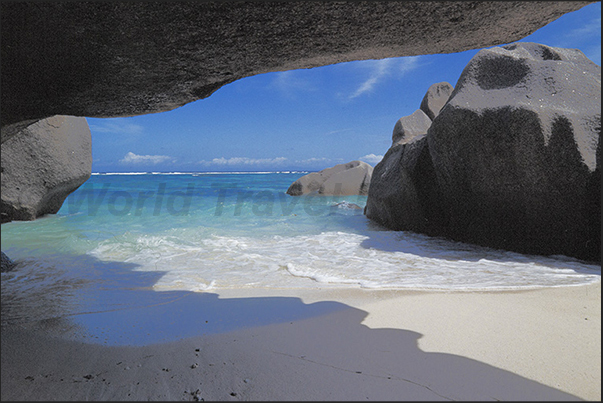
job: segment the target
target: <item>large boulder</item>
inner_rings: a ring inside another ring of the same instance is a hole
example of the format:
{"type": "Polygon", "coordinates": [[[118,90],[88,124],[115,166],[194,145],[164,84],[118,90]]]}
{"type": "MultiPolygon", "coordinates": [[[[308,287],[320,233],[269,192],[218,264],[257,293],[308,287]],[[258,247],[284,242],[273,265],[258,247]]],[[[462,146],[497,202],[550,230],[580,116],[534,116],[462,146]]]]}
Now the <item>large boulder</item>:
{"type": "Polygon", "coordinates": [[[464,69],[452,94],[429,128],[422,148],[428,150],[430,160],[419,165],[408,162],[411,149],[391,150],[375,168],[366,210],[367,216],[391,228],[416,230],[467,242],[526,253],[567,255],[583,259],[600,261],[601,239],[600,175],[601,87],[600,68],[577,50],[554,48],[533,43],[518,43],[479,51],[464,69]],[[435,202],[415,190],[423,179],[428,189],[422,194],[437,198],[435,202]],[[384,170],[389,164],[397,172],[392,179],[384,170]],[[417,206],[424,206],[417,218],[407,216],[419,210],[417,206]],[[417,225],[422,220],[429,225],[417,225]]]}
{"type": "Polygon", "coordinates": [[[454,87],[450,84],[446,82],[431,84],[420,105],[420,109],[432,120],[437,116],[442,108],[448,100],[453,91],[454,87]]]}
{"type": "Polygon", "coordinates": [[[436,235],[439,222],[436,218],[440,212],[437,182],[428,148],[426,134],[415,137],[406,142],[393,145],[374,168],[366,206],[364,212],[367,217],[393,230],[405,230],[436,235]]]}
{"type": "Polygon", "coordinates": [[[0,214],[2,223],[14,220],[32,220],[42,215],[56,213],[68,195],[75,190],[90,177],[92,161],[91,148],[91,134],[85,118],[65,116],[54,116],[31,125],[1,144],[1,197],[0,214]]]}
{"type": "Polygon", "coordinates": [[[429,127],[430,127],[432,120],[420,109],[408,116],[405,116],[399,119],[394,126],[392,134],[392,146],[399,144],[408,142],[417,136],[426,134],[429,127]]]}
{"type": "Polygon", "coordinates": [[[438,234],[440,208],[439,204],[438,188],[429,150],[426,136],[432,122],[426,111],[436,116],[448,99],[453,87],[447,82],[431,84],[421,103],[421,108],[410,115],[400,118],[395,124],[392,135],[392,145],[374,169],[364,212],[367,217],[391,229],[398,230],[407,230],[429,234],[438,234]]]}
{"type": "Polygon", "coordinates": [[[452,95],[429,129],[428,142],[439,185],[448,211],[447,232],[452,238],[530,253],[570,255],[587,259],[600,259],[600,155],[601,107],[601,69],[578,50],[555,48],[533,43],[517,43],[478,52],[463,71],[452,95]]]}
{"type": "Polygon", "coordinates": [[[95,117],[129,116],[170,110],[196,100],[207,97],[224,85],[238,79],[261,73],[314,67],[350,61],[430,54],[452,53],[510,43],[521,39],[566,13],[579,9],[595,1],[511,1],[507,2],[403,1],[340,2],[292,1],[239,2],[231,1],[117,2],[4,2],[0,3],[1,54],[0,61],[2,141],[23,128],[21,122],[30,122],[56,115],[95,117]]]}
{"type": "Polygon", "coordinates": [[[339,196],[352,195],[367,195],[373,170],[373,167],[362,161],[352,161],[345,164],[340,164],[330,168],[308,174],[303,176],[291,184],[286,193],[293,196],[298,196],[313,193],[324,195],[335,195],[339,196]]]}

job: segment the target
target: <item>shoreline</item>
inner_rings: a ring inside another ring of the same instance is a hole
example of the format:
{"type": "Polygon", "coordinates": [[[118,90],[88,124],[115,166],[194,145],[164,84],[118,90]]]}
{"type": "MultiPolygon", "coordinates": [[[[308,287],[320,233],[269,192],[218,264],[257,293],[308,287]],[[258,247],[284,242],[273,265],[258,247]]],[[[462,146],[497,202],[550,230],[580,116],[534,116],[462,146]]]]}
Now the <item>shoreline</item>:
{"type": "Polygon", "coordinates": [[[221,289],[218,294],[190,293],[164,303],[83,315],[56,322],[48,320],[22,325],[2,326],[2,400],[497,400],[601,400],[601,283],[588,285],[519,291],[475,292],[448,292],[342,289],[286,290],[264,289],[221,289]],[[121,338],[139,345],[129,346],[112,342],[121,338]],[[64,324],[79,320],[79,327],[71,328],[64,324]],[[145,332],[163,336],[146,340],[145,332]],[[97,339],[82,336],[96,332],[97,339]]]}

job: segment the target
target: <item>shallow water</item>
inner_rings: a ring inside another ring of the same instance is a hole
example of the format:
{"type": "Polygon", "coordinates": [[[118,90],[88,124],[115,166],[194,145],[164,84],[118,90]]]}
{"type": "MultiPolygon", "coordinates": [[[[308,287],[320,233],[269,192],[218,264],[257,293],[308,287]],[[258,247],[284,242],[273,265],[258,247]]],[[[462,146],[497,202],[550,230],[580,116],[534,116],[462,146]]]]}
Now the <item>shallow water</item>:
{"type": "Polygon", "coordinates": [[[306,172],[267,173],[251,173],[96,174],[68,198],[58,214],[47,216],[32,222],[13,222],[2,225],[2,250],[20,264],[15,272],[2,275],[3,292],[8,287],[32,287],[34,283],[61,288],[59,284],[95,282],[128,282],[128,277],[121,269],[118,277],[111,273],[110,265],[91,265],[89,260],[118,263],[132,272],[154,274],[153,291],[204,291],[231,288],[302,288],[359,287],[375,289],[422,289],[452,291],[500,290],[579,285],[600,281],[600,266],[563,256],[533,256],[475,246],[407,232],[389,231],[370,222],[362,213],[367,198],[362,196],[290,196],[285,193],[289,185],[306,172]]]}

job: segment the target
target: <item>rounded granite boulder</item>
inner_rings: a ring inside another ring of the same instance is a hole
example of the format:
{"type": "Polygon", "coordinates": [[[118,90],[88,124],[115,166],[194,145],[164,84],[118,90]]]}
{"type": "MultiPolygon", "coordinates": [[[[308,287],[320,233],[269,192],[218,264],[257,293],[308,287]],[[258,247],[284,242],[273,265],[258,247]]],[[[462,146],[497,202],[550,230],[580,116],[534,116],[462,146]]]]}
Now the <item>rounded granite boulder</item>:
{"type": "Polygon", "coordinates": [[[1,208],[0,212],[2,223],[14,220],[32,220],[44,214],[53,214],[58,212],[67,196],[85,182],[91,175],[92,156],[91,151],[91,134],[85,118],[66,116],[53,116],[31,125],[2,143],[1,148],[2,155],[1,164],[1,208]]]}
{"type": "Polygon", "coordinates": [[[419,109],[412,114],[401,118],[395,124],[392,134],[392,145],[408,143],[415,137],[419,135],[425,135],[431,124],[431,120],[423,110],[419,109]]]}
{"type": "Polygon", "coordinates": [[[534,43],[517,43],[479,51],[466,66],[448,102],[434,120],[428,132],[427,141],[438,183],[447,214],[446,233],[455,239],[529,253],[548,254],[561,254],[600,261],[600,170],[601,68],[590,60],[580,50],[549,47],[534,43]]]}
{"type": "Polygon", "coordinates": [[[373,167],[362,161],[352,161],[345,164],[340,164],[330,168],[324,169],[318,172],[314,172],[303,176],[290,185],[286,193],[293,196],[298,196],[312,193],[316,193],[322,195],[335,195],[339,196],[352,195],[367,195],[373,170],[373,167]]]}
{"type": "Polygon", "coordinates": [[[438,115],[440,111],[446,103],[454,89],[452,85],[446,82],[431,84],[420,105],[420,109],[432,120],[438,115]]]}

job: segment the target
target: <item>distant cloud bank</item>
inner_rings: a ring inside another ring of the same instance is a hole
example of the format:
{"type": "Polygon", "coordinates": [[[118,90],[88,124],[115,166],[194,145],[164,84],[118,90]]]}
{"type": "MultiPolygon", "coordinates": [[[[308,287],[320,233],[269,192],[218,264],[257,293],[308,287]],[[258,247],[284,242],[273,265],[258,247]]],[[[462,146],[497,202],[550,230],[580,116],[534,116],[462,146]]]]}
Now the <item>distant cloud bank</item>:
{"type": "Polygon", "coordinates": [[[156,164],[172,160],[172,157],[163,155],[137,155],[132,152],[128,152],[120,162],[124,164],[140,164],[144,163],[149,164],[156,164]]]}
{"type": "Polygon", "coordinates": [[[244,165],[260,165],[264,164],[271,165],[277,165],[281,164],[288,159],[284,157],[269,158],[257,159],[245,157],[235,157],[227,158],[221,157],[219,158],[215,158],[210,161],[203,160],[199,163],[206,166],[213,165],[225,166],[244,165]]]}
{"type": "Polygon", "coordinates": [[[322,157],[318,158],[316,157],[312,157],[312,158],[301,160],[296,161],[296,163],[302,164],[306,164],[325,163],[333,161],[329,158],[322,157]]]}
{"type": "Polygon", "coordinates": [[[221,168],[254,167],[261,169],[279,168],[294,169],[323,169],[337,163],[341,163],[345,160],[341,158],[311,157],[306,159],[294,160],[285,157],[265,158],[233,157],[229,158],[221,157],[208,160],[202,160],[197,163],[206,167],[221,168]]]}

